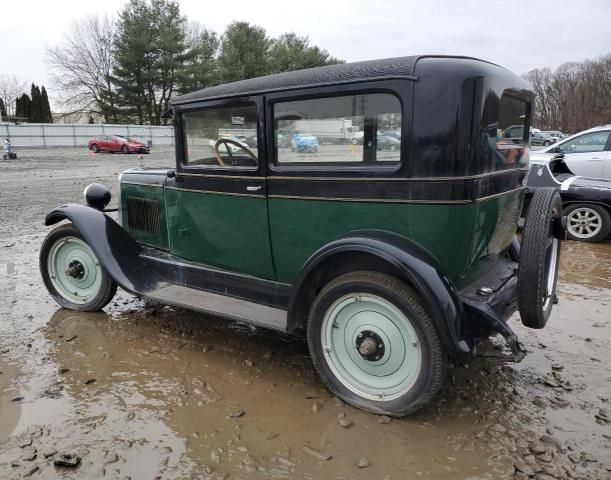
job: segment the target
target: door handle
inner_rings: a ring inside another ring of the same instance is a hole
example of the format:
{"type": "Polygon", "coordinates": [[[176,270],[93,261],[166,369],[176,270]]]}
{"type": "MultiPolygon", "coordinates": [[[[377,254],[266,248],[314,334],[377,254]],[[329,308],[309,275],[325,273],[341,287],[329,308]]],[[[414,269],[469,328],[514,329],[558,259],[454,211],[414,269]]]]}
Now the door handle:
{"type": "Polygon", "coordinates": [[[247,191],[252,192],[256,192],[261,190],[262,188],[262,186],[260,185],[258,186],[247,186],[246,189],[247,191]]]}

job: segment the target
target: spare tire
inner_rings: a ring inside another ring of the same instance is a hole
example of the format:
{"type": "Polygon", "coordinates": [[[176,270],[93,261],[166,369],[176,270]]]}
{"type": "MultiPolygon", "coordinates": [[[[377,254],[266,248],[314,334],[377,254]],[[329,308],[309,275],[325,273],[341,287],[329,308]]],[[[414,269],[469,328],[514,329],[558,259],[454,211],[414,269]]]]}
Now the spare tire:
{"type": "Polygon", "coordinates": [[[550,187],[537,188],[531,201],[523,232],[518,271],[518,307],[522,322],[526,326],[531,328],[540,329],[544,327],[549,317],[556,298],[556,287],[560,254],[560,238],[562,230],[562,204],[560,195],[556,188],[550,187]]]}

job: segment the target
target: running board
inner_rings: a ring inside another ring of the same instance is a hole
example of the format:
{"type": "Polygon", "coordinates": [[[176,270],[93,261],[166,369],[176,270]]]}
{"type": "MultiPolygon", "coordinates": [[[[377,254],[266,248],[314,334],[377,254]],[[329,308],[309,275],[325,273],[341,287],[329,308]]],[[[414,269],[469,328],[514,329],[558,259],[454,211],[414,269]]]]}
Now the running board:
{"type": "Polygon", "coordinates": [[[259,304],[245,300],[173,284],[167,284],[146,293],[146,297],[160,302],[216,315],[262,327],[286,332],[287,322],[287,311],[281,309],[259,304]]]}

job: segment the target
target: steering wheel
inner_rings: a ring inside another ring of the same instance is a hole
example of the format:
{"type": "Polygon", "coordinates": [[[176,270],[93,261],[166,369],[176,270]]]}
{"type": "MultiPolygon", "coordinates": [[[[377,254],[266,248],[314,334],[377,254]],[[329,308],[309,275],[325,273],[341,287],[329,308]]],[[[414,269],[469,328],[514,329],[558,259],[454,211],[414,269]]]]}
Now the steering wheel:
{"type": "Polygon", "coordinates": [[[224,144],[227,152],[231,160],[233,160],[233,154],[231,148],[231,144],[246,152],[250,158],[254,161],[255,165],[257,164],[257,158],[255,154],[249,149],[245,147],[240,143],[234,140],[226,138],[221,138],[215,142],[214,147],[214,151],[216,159],[220,166],[226,166],[223,160],[220,155],[219,151],[219,147],[224,144]]]}

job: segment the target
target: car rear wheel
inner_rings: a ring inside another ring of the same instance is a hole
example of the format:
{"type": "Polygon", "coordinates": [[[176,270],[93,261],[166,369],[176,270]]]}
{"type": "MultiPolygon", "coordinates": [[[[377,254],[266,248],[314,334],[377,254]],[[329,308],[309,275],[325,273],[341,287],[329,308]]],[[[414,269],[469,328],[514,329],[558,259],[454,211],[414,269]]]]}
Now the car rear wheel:
{"type": "Polygon", "coordinates": [[[560,254],[560,236],[562,221],[561,215],[562,209],[561,197],[556,188],[546,188],[537,188],[534,194],[529,207],[525,223],[519,255],[518,278],[518,305],[522,323],[527,327],[539,329],[543,328],[549,318],[556,296],[556,287],[560,254]]]}
{"type": "Polygon", "coordinates": [[[445,372],[446,360],[437,332],[420,296],[405,283],[393,277],[375,272],[362,271],[342,275],[325,286],[313,302],[308,319],[307,334],[311,358],[323,382],[329,390],[351,405],[375,413],[400,417],[413,412],[428,403],[441,387],[445,372]]]}
{"type": "Polygon", "coordinates": [[[51,231],[44,240],[40,251],[39,264],[44,283],[51,295],[58,304],[65,308],[81,311],[96,311],[100,310],[109,303],[116,293],[117,285],[103,268],[94,253],[84,240],[78,230],[71,224],[64,224],[51,231]]]}
{"type": "Polygon", "coordinates": [[[611,216],[607,210],[601,206],[593,204],[571,204],[563,211],[567,218],[567,229],[568,237],[573,240],[579,240],[591,242],[599,242],[605,240],[611,231],[611,216]]]}
{"type": "Polygon", "coordinates": [[[121,153],[126,154],[130,153],[129,152],[128,146],[127,145],[123,145],[121,148],[121,153]]]}
{"type": "Polygon", "coordinates": [[[91,151],[95,153],[98,153],[99,152],[99,148],[97,144],[92,144],[91,147],[91,151]]]}

